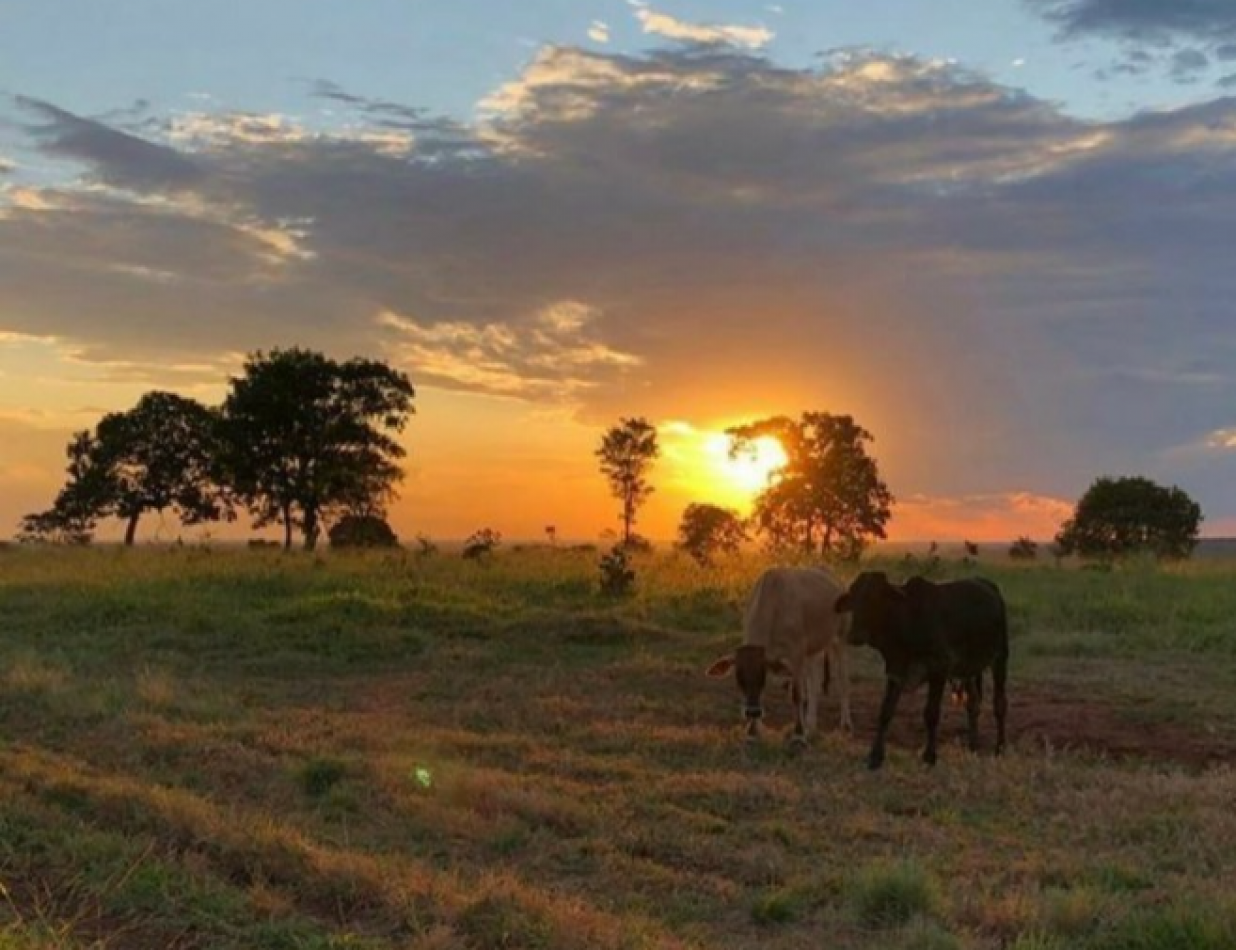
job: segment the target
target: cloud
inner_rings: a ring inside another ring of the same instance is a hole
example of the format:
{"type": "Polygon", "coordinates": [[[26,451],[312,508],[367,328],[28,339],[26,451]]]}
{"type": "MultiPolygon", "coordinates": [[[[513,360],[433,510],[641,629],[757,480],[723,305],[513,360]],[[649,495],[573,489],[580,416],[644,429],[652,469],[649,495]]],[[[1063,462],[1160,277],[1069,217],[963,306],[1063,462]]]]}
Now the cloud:
{"type": "Polygon", "coordinates": [[[916,495],[900,498],[897,507],[894,541],[966,539],[975,542],[1008,542],[1021,535],[1042,541],[1053,538],[1064,521],[1072,516],[1074,504],[1065,499],[1022,491],[958,496],[936,496],[916,495]]]}
{"type": "Polygon", "coordinates": [[[145,140],[98,121],[81,117],[38,99],[18,96],[17,103],[24,111],[39,116],[41,121],[27,128],[40,149],[47,154],[86,163],[102,182],[122,187],[156,186],[162,188],[184,188],[200,181],[204,172],[191,158],[171,148],[145,140]]]}
{"type": "Polygon", "coordinates": [[[1228,0],[1026,0],[1030,5],[1059,26],[1069,36],[1080,36],[1092,34],[1140,42],[1162,42],[1170,39],[1189,38],[1216,41],[1236,36],[1236,7],[1228,0]]]}
{"type": "Polygon", "coordinates": [[[514,396],[546,402],[569,401],[598,386],[606,379],[641,365],[640,357],[614,349],[597,339],[590,327],[597,315],[594,309],[575,300],[554,303],[518,323],[490,323],[478,326],[465,321],[425,324],[393,313],[383,313],[379,322],[398,334],[392,349],[417,377],[429,384],[503,396],[514,396]]]}
{"type": "Polygon", "coordinates": [[[1210,65],[1210,59],[1202,51],[1195,49],[1180,49],[1173,54],[1171,62],[1171,75],[1177,82],[1190,83],[1198,81],[1199,75],[1207,70],[1210,65]]]}
{"type": "Polygon", "coordinates": [[[987,497],[1015,484],[1048,498],[1076,497],[1099,471],[1129,472],[1181,482],[1209,508],[1226,509],[1232,459],[1180,460],[1170,449],[1231,425],[1236,359],[1228,301],[1236,297],[1228,234],[1236,209],[1236,103],[1225,100],[1103,123],[1079,122],[1054,106],[954,64],[847,50],[814,69],[788,69],[729,45],[691,45],[628,55],[549,47],[489,98],[475,125],[446,122],[408,106],[318,84],[314,92],[344,116],[326,131],[250,113],[211,112],[143,120],[141,135],[44,104],[30,141],[73,163],[78,177],[0,193],[0,330],[61,338],[97,365],[203,365],[247,350],[296,343],[342,354],[383,353],[440,388],[571,408],[589,422],[640,413],[715,429],[717,422],[810,408],[852,412],[878,436],[874,448],[896,493],[906,498],[987,497]],[[389,131],[408,133],[402,152],[381,141],[389,131]]]}
{"type": "Polygon", "coordinates": [[[1099,70],[1099,78],[1106,78],[1110,72],[1127,75],[1143,75],[1157,65],[1165,67],[1167,77],[1181,84],[1196,84],[1210,67],[1210,55],[1221,61],[1236,55],[1236,5],[1226,0],[1024,0],[1031,8],[1059,26],[1061,38],[1068,40],[1095,37],[1117,41],[1125,50],[1110,70],[1099,70]]]}
{"type": "Polygon", "coordinates": [[[752,26],[690,23],[654,10],[643,0],[627,0],[633,10],[633,14],[645,33],[688,43],[711,45],[729,45],[755,50],[767,45],[776,37],[773,32],[762,26],[752,26]]]}
{"type": "Polygon", "coordinates": [[[588,38],[599,44],[608,44],[610,40],[610,28],[605,22],[598,20],[593,20],[587,32],[588,38]]]}

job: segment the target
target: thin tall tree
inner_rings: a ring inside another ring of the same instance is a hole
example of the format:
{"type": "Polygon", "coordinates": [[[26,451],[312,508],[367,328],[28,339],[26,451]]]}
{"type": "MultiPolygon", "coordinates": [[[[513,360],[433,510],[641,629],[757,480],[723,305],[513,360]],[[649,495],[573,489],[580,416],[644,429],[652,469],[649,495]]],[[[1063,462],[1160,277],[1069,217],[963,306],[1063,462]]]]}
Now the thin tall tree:
{"type": "Polygon", "coordinates": [[[660,451],[656,428],[643,417],[621,419],[619,423],[606,432],[595,454],[600,460],[600,469],[609,482],[612,495],[621,502],[622,544],[629,547],[636,538],[634,532],[638,511],[655,490],[647,478],[660,451]]]}

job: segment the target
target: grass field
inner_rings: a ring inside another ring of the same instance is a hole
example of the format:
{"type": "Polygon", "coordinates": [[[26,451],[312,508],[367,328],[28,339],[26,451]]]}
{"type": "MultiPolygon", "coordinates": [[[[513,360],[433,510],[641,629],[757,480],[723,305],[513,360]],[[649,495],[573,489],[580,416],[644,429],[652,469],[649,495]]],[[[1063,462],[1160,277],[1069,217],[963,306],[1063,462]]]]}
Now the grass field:
{"type": "MultiPolygon", "coordinates": [[[[979,572],[1000,582],[1010,603],[1014,634],[1008,757],[969,756],[958,743],[965,716],[949,709],[940,766],[920,767],[921,695],[903,703],[884,772],[863,770],[880,684],[874,654],[857,656],[854,737],[838,734],[831,701],[822,710],[824,732],[798,757],[773,734],[755,749],[741,743],[734,687],[703,679],[705,665],[736,642],[742,600],[761,564],[754,558],[709,574],[666,554],[641,564],[637,596],[616,604],[595,594],[595,555],[531,550],[478,565],[443,555],[308,556],[182,548],[169,550],[0,551],[0,948],[726,948],[983,948],[1119,950],[1231,950],[1236,937],[1236,563],[1218,560],[1168,569],[1142,565],[1107,572],[1004,564],[946,565],[945,573],[979,572]]],[[[771,725],[786,728],[790,713],[779,695],[770,708],[771,725]]]]}

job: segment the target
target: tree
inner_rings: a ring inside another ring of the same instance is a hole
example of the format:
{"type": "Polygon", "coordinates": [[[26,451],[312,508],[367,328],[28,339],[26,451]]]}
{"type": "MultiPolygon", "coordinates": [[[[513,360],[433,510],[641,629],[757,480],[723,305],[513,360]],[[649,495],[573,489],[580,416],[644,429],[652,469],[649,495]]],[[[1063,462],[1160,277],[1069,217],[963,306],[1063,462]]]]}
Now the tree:
{"type": "Polygon", "coordinates": [[[1036,560],[1039,547],[1036,542],[1025,536],[1021,536],[1011,544],[1008,554],[1009,558],[1013,560],[1026,561],[1036,560]]]}
{"type": "Polygon", "coordinates": [[[375,548],[398,547],[399,542],[397,537],[387,521],[380,516],[369,514],[346,514],[329,528],[328,537],[332,548],[375,548]]]}
{"type": "Polygon", "coordinates": [[[1162,558],[1187,558],[1196,545],[1202,517],[1200,506],[1186,493],[1178,487],[1165,488],[1144,477],[1116,477],[1105,476],[1097,479],[1087,490],[1077,504],[1073,517],[1064,523],[1055,540],[1063,554],[1078,554],[1084,557],[1119,557],[1136,553],[1149,553],[1162,558]]]}
{"type": "Polygon", "coordinates": [[[847,415],[834,415],[824,412],[805,412],[797,421],[783,415],[728,429],[732,457],[751,450],[757,438],[774,437],[786,453],[787,462],[771,474],[770,483],[755,499],[753,518],[756,530],[775,548],[798,547],[805,551],[819,550],[823,554],[857,555],[871,538],[883,538],[894,498],[879,476],[877,464],[865,451],[873,436],[847,415]]]}
{"type": "Polygon", "coordinates": [[[741,546],[749,537],[745,524],[735,511],[711,504],[692,503],[684,510],[679,529],[678,547],[689,555],[701,566],[709,566],[717,553],[737,553],[741,546]]]}
{"type": "Polygon", "coordinates": [[[185,525],[215,520],[230,514],[230,506],[217,476],[217,414],[194,400],[163,391],[145,394],[132,410],[106,414],[93,431],[77,432],[65,451],[69,459],[68,478],[49,512],[26,517],[23,532],[30,536],[63,534],[80,539],[91,532],[99,519],[117,517],[125,522],[124,544],[133,545],[140,520],[145,513],[172,510],[185,525]]]}
{"type": "Polygon", "coordinates": [[[628,546],[639,542],[633,532],[638,510],[655,490],[648,480],[648,474],[660,453],[656,428],[644,418],[625,418],[605,433],[600,446],[595,453],[600,460],[601,472],[608,478],[612,495],[621,502],[622,544],[628,546]]]}
{"type": "Polygon", "coordinates": [[[413,409],[414,389],[406,375],[381,362],[357,358],[341,363],[314,351],[295,348],[249,355],[242,376],[233,379],[222,410],[225,466],[234,490],[251,512],[256,528],[278,523],[284,527],[284,550],[291,548],[294,527],[302,531],[306,550],[314,549],[325,521],[345,513],[381,516],[404,472],[397,463],[407,452],[393,437],[403,430],[413,409]]]}

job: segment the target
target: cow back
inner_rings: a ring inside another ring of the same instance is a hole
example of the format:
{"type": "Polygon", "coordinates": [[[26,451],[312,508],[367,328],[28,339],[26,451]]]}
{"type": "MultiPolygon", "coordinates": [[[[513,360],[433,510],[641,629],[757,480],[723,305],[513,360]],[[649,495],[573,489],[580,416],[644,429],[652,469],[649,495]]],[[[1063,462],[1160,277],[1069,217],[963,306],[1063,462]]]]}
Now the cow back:
{"type": "Polygon", "coordinates": [[[778,567],[767,570],[757,582],[744,618],[744,639],[747,644],[764,646],[770,659],[779,658],[796,665],[806,657],[828,649],[845,621],[834,609],[837,600],[845,589],[829,571],[816,568],[778,567]]]}

